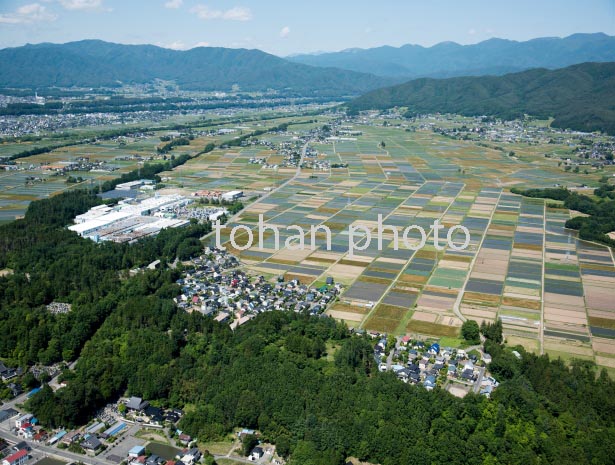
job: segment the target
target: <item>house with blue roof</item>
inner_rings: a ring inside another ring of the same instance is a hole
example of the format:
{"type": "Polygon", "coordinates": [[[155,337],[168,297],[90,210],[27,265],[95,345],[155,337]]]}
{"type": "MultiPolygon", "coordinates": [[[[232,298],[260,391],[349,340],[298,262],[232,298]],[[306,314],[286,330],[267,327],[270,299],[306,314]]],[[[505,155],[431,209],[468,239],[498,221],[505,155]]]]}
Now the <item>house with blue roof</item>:
{"type": "Polygon", "coordinates": [[[430,375],[425,378],[423,385],[427,390],[431,390],[435,388],[436,384],[436,378],[434,375],[430,375]]]}

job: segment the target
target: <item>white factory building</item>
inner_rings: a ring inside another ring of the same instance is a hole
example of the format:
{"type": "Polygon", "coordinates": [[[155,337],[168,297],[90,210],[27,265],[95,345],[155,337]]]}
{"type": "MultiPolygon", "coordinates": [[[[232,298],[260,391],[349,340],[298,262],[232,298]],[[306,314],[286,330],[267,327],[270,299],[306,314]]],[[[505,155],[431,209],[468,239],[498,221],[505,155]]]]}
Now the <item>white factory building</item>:
{"type": "Polygon", "coordinates": [[[142,186],[151,185],[154,183],[153,180],[143,179],[140,180],[127,182],[116,185],[115,189],[125,191],[129,190],[133,190],[141,188],[142,186]]]}
{"type": "Polygon", "coordinates": [[[225,193],[221,195],[222,200],[231,202],[243,197],[243,191],[237,190],[233,190],[235,191],[230,191],[225,193]]]}
{"type": "Polygon", "coordinates": [[[192,200],[179,195],[169,195],[152,197],[141,201],[127,200],[119,202],[117,206],[111,207],[104,205],[94,207],[87,212],[74,218],[75,224],[68,229],[84,237],[97,241],[131,242],[150,235],[155,235],[163,229],[184,226],[188,224],[189,220],[163,218],[152,216],[158,212],[170,211],[175,208],[188,205],[192,200]]]}

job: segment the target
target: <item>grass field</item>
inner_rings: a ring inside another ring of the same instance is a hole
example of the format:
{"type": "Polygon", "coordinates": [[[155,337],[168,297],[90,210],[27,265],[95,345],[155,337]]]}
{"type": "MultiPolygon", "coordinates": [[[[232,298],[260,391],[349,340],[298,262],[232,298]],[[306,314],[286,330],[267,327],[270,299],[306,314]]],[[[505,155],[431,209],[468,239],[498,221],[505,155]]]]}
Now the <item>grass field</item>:
{"type": "Polygon", "coordinates": [[[179,454],[181,451],[180,449],[173,447],[169,445],[162,444],[155,442],[151,442],[146,445],[146,449],[152,453],[158,455],[163,458],[167,460],[173,460],[175,456],[179,454]]]}

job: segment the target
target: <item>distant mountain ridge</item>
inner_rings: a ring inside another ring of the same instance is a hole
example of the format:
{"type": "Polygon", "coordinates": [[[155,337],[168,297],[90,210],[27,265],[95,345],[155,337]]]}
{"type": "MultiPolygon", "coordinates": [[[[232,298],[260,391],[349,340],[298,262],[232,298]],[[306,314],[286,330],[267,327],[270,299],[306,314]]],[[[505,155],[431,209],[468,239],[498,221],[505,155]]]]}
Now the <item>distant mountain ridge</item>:
{"type": "Polygon", "coordinates": [[[351,113],[372,109],[386,109],[394,107],[407,107],[410,113],[454,113],[471,116],[487,115],[510,119],[526,114],[543,118],[554,117],[553,126],[591,132],[598,130],[615,135],[615,63],[584,63],[557,70],[537,69],[500,76],[460,77],[444,79],[422,78],[399,85],[373,91],[346,104],[351,113]]]}
{"type": "Polygon", "coordinates": [[[393,80],[368,74],[334,69],[325,69],[291,62],[258,50],[200,47],[185,51],[177,51],[150,45],[124,45],[95,40],[86,40],[62,44],[44,43],[0,50],[0,87],[68,87],[75,86],[90,87],[115,86],[119,83],[144,83],[159,79],[176,81],[182,88],[191,90],[220,91],[231,90],[235,84],[245,91],[258,91],[272,89],[305,95],[356,95],[372,89],[392,84],[393,80]]]}
{"type": "Polygon", "coordinates": [[[361,72],[367,72],[381,76],[414,78],[421,77],[448,77],[482,75],[500,75],[535,68],[556,69],[584,62],[604,62],[615,61],[615,37],[600,33],[576,34],[564,38],[550,37],[533,39],[523,42],[495,38],[471,45],[461,45],[454,42],[443,42],[430,47],[409,44],[399,47],[386,46],[369,49],[350,49],[338,52],[310,55],[298,55],[287,58],[291,61],[316,66],[333,67],[361,72]]]}

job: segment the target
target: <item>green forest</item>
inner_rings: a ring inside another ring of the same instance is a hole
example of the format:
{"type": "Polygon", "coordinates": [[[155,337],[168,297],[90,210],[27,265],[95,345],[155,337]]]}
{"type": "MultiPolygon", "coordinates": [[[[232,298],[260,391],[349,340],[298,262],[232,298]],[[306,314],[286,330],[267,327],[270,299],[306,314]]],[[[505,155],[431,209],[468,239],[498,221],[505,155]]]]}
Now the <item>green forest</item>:
{"type": "Polygon", "coordinates": [[[16,364],[29,365],[38,362],[46,364],[58,361],[75,359],[88,339],[92,336],[117,305],[123,281],[120,271],[148,264],[157,259],[172,261],[177,257],[186,259],[202,250],[199,238],[210,230],[210,226],[193,224],[179,230],[164,230],[157,236],[132,245],[109,243],[98,244],[81,238],[65,228],[76,215],[102,202],[94,193],[79,190],[31,203],[24,219],[0,226],[0,269],[9,268],[14,273],[0,278],[0,334],[0,357],[16,364]],[[43,307],[55,300],[73,304],[73,310],[65,315],[52,315],[43,307]]]}
{"type": "Polygon", "coordinates": [[[584,63],[557,70],[537,69],[501,76],[462,77],[446,79],[417,79],[407,83],[370,92],[346,104],[351,114],[363,110],[407,107],[409,117],[425,113],[454,113],[469,116],[486,115],[509,119],[522,118],[525,114],[544,119],[553,117],[552,127],[590,132],[600,131],[615,135],[615,63],[584,63]]]}
{"type": "Polygon", "coordinates": [[[46,386],[26,403],[45,427],[84,425],[98,408],[124,394],[141,396],[157,405],[183,408],[186,412],[178,427],[202,441],[220,439],[237,427],[255,427],[294,465],[339,465],[350,455],[384,465],[415,464],[606,464],[615,456],[615,382],[589,362],[575,360],[569,367],[561,361],[526,353],[520,346],[521,360],[502,344],[497,326],[480,328],[487,339],[484,347],[494,358],[489,370],[502,382],[490,399],[470,394],[461,400],[439,389],[430,392],[401,382],[391,373],[378,373],[373,356],[373,341],[366,336],[352,335],[346,326],[331,319],[291,313],[268,312],[233,331],[209,318],[179,310],[171,299],[180,292],[175,282],[180,273],[165,266],[130,277],[124,271],[160,257],[164,263],[199,252],[199,237],[210,228],[194,224],[133,245],[99,244],[79,237],[65,228],[72,217],[101,201],[87,191],[73,191],[31,204],[25,219],[0,227],[0,266],[14,269],[14,274],[0,278],[0,329],[3,334],[0,357],[22,364],[79,359],[75,369],[61,375],[68,385],[55,393],[46,386]],[[67,315],[49,315],[42,306],[54,300],[73,303],[73,310],[67,315]]]}

